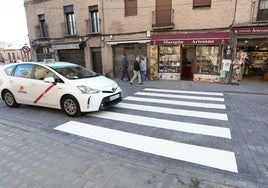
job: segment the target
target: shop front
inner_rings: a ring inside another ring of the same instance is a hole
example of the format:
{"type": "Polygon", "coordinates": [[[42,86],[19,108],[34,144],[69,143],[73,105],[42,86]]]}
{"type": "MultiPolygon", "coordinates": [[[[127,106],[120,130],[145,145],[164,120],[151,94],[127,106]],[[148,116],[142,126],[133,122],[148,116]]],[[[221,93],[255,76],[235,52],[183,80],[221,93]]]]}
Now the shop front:
{"type": "Polygon", "coordinates": [[[74,63],[83,66],[87,66],[85,65],[84,44],[82,43],[72,42],[74,43],[66,43],[56,44],[52,45],[53,50],[56,52],[59,61],[65,61],[74,63]]]}
{"type": "Polygon", "coordinates": [[[123,71],[122,66],[122,55],[125,54],[128,60],[129,64],[129,69],[128,67],[129,75],[132,75],[132,71],[134,63],[136,59],[136,58],[141,56],[145,58],[146,62],[147,60],[147,42],[149,42],[149,40],[148,40],[140,42],[134,41],[131,43],[117,43],[112,45],[113,54],[114,60],[114,77],[119,78],[121,78],[122,72],[123,71]]]}
{"type": "Polygon", "coordinates": [[[247,26],[249,27],[235,27],[234,30],[236,46],[236,51],[242,51],[247,54],[244,62],[243,73],[243,80],[268,80],[268,26],[266,27],[256,27],[258,26],[251,27],[247,26]]]}
{"type": "Polygon", "coordinates": [[[150,60],[149,64],[150,72],[149,72],[151,81],[152,80],[162,79],[167,80],[190,80],[197,81],[218,82],[222,62],[224,54],[230,42],[230,36],[229,32],[213,32],[191,33],[156,34],[152,35],[151,39],[150,54],[150,60]]]}

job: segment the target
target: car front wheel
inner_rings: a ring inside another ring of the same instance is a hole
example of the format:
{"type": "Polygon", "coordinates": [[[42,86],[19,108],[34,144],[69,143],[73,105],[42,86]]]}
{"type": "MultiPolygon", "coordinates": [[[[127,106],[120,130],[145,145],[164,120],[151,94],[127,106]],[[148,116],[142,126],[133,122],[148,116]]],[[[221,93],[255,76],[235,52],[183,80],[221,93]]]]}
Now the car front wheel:
{"type": "Polygon", "coordinates": [[[20,105],[16,102],[16,101],[14,96],[11,92],[7,90],[7,91],[4,92],[3,97],[4,100],[7,106],[12,107],[16,107],[20,105]]]}
{"type": "Polygon", "coordinates": [[[80,116],[81,114],[80,106],[77,100],[72,96],[66,96],[62,99],[61,106],[62,110],[69,116],[74,117],[80,116]]]}

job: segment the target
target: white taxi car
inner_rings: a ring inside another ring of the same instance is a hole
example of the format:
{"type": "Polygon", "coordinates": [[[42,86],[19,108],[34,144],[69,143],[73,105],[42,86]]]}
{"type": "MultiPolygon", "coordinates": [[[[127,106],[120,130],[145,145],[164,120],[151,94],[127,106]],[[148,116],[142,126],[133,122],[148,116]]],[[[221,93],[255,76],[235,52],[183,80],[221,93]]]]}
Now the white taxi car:
{"type": "Polygon", "coordinates": [[[61,109],[69,116],[79,116],[81,113],[86,112],[98,111],[109,107],[114,104],[119,103],[122,99],[122,91],[115,81],[100,75],[86,68],[73,63],[63,62],[42,63],[36,62],[24,62],[20,63],[7,64],[0,66],[0,98],[5,101],[6,105],[10,107],[16,107],[20,104],[23,104],[39,106],[61,109]]]}

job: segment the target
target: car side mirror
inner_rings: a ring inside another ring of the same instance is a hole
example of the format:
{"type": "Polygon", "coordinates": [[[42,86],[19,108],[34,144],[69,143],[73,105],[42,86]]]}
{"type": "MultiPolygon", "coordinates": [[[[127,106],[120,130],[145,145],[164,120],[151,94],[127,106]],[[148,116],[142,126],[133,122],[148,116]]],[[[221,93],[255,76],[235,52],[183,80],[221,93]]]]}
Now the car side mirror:
{"type": "Polygon", "coordinates": [[[48,77],[44,79],[44,82],[47,83],[51,83],[55,85],[56,85],[55,79],[52,77],[48,77]]]}

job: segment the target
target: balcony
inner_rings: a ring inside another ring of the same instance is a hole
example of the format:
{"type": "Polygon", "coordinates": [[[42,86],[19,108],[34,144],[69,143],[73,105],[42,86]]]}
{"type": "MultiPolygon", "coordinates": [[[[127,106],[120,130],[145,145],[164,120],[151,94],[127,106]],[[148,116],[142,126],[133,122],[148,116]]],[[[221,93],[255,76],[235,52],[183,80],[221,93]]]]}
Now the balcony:
{"type": "Polygon", "coordinates": [[[86,30],[87,34],[100,34],[100,20],[98,19],[87,19],[86,21],[85,19],[86,25],[86,30]]]}
{"type": "Polygon", "coordinates": [[[75,23],[71,23],[63,22],[65,23],[61,23],[62,33],[63,36],[67,37],[76,36],[77,33],[75,23]]]}
{"type": "Polygon", "coordinates": [[[257,22],[268,22],[268,9],[259,9],[257,15],[257,22]]]}
{"type": "Polygon", "coordinates": [[[169,10],[153,11],[152,14],[152,28],[153,30],[164,29],[172,29],[174,26],[174,9],[167,9],[169,10]]]}

